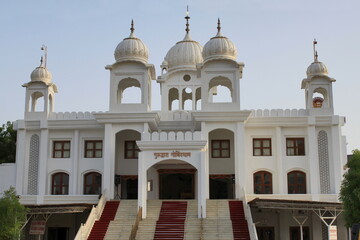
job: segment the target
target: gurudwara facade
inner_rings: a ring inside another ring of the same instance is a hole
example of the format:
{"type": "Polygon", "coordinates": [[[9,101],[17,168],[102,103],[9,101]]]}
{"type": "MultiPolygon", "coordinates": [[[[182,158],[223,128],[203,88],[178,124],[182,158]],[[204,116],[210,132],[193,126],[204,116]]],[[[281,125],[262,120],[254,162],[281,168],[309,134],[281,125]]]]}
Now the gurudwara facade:
{"type": "Polygon", "coordinates": [[[24,119],[15,121],[18,136],[16,164],[4,164],[0,167],[2,188],[14,185],[22,203],[30,208],[29,221],[25,229],[26,239],[132,239],[290,239],[337,239],[329,236],[347,240],[347,233],[341,213],[342,207],[338,199],[344,166],[346,162],[346,142],[341,130],[346,118],[335,114],[332,85],[336,81],[328,73],[326,66],[315,56],[300,84],[305,98],[304,109],[242,110],[240,103],[240,84],[245,64],[237,61],[237,50],[235,44],[221,33],[220,21],[215,35],[203,46],[191,38],[187,16],[185,37],[170,48],[161,65],[160,75],[156,76],[154,65],[148,63],[148,50],[145,44],[135,36],[132,23],[130,35],[121,41],[115,49],[115,62],[105,67],[110,73],[110,95],[108,112],[54,112],[57,88],[44,62],[32,72],[30,81],[24,84],[26,99],[24,119]],[[151,111],[151,85],[154,81],[161,86],[161,111],[151,111]],[[97,233],[96,227],[107,221],[106,229],[97,233]],[[176,212],[167,217],[166,209],[172,208],[176,212]],[[160,227],[173,221],[174,231],[171,226],[160,227]],[[126,100],[129,94],[138,99],[126,100]],[[112,216],[106,219],[106,212],[112,216]]]}

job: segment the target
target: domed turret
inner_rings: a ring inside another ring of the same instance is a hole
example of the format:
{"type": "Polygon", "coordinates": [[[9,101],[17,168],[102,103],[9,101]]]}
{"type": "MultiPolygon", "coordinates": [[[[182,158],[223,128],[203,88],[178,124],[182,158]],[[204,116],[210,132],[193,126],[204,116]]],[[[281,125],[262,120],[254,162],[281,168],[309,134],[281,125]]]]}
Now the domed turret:
{"type": "Polygon", "coordinates": [[[172,69],[181,68],[195,68],[197,63],[203,63],[202,52],[203,48],[199,43],[191,39],[189,32],[190,30],[188,20],[191,18],[187,15],[185,18],[187,22],[186,23],[186,34],[183,40],[175,44],[168,52],[164,60],[165,61],[170,72],[172,69]]]}
{"type": "Polygon", "coordinates": [[[130,36],[119,43],[115,50],[114,55],[116,62],[131,61],[139,61],[143,63],[147,63],[148,59],[148,55],[149,55],[147,46],[141,41],[141,39],[135,37],[134,30],[134,25],[132,20],[130,31],[131,30],[130,36]]]}
{"type": "Polygon", "coordinates": [[[221,34],[220,20],[218,18],[218,25],[217,29],[218,29],[217,35],[209,40],[205,45],[202,54],[205,62],[210,60],[217,59],[227,59],[234,60],[235,62],[237,55],[237,51],[236,47],[232,41],[226,37],[221,34]]]}
{"type": "Polygon", "coordinates": [[[326,76],[328,75],[328,71],[327,68],[324,63],[318,61],[318,57],[316,53],[315,57],[315,61],[307,68],[306,74],[307,72],[307,77],[320,76],[326,76]]]}
{"type": "Polygon", "coordinates": [[[40,66],[33,70],[30,77],[31,77],[31,82],[36,82],[38,81],[46,83],[50,83],[52,80],[52,75],[48,69],[44,66],[43,62],[43,58],[41,58],[41,62],[40,66]]]}

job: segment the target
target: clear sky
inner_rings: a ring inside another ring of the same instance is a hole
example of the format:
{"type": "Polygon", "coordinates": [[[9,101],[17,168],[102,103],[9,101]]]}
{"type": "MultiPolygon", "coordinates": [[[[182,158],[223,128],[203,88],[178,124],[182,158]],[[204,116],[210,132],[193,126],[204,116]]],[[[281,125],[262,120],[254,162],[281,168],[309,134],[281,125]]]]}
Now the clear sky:
{"type": "MultiPolygon", "coordinates": [[[[107,111],[109,94],[109,72],[104,69],[105,65],[114,63],[113,53],[118,43],[124,38],[128,36],[131,19],[135,21],[136,36],[142,39],[150,51],[149,63],[155,64],[157,75],[160,75],[160,65],[168,50],[178,41],[184,37],[186,4],[189,5],[191,37],[203,45],[216,34],[216,24],[218,16],[222,23],[222,33],[234,42],[238,49],[238,60],[245,63],[244,75],[241,81],[241,109],[305,108],[304,91],[300,87],[302,79],[306,77],[306,69],[313,59],[312,41],[316,37],[319,60],[325,63],[329,71],[329,75],[337,80],[333,85],[335,113],[346,117],[347,123],[342,132],[347,136],[348,152],[356,148],[360,148],[360,112],[357,105],[359,101],[360,81],[357,71],[360,66],[360,1],[356,0],[219,0],[131,0],[58,0],[0,0],[0,123],[23,119],[25,90],[21,85],[29,81],[32,70],[39,65],[42,44],[48,45],[48,67],[53,76],[53,81],[58,87],[59,92],[55,97],[55,111],[107,111]]],[[[153,80],[153,110],[160,109],[159,87],[153,80]]]]}

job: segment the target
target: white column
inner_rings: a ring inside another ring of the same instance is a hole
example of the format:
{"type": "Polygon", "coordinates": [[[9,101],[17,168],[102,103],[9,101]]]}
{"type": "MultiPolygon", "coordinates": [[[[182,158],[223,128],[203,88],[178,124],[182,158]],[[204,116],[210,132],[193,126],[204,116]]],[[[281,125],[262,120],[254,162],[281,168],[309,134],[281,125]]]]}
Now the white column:
{"type": "Polygon", "coordinates": [[[78,173],[79,158],[80,160],[79,151],[80,147],[79,138],[79,130],[75,130],[74,133],[73,142],[72,146],[73,146],[72,154],[72,170],[70,178],[70,183],[71,189],[70,193],[71,195],[82,194],[82,192],[78,192],[78,181],[81,176],[79,172],[78,173]]]}
{"type": "Polygon", "coordinates": [[[142,218],[145,219],[147,215],[147,170],[145,164],[145,159],[144,154],[143,152],[139,152],[138,163],[138,208],[142,207],[142,218]]]}
{"type": "Polygon", "coordinates": [[[24,182],[25,168],[25,159],[29,159],[26,156],[26,150],[25,152],[26,146],[26,131],[24,127],[24,122],[22,121],[18,121],[17,124],[18,124],[17,135],[16,157],[16,191],[18,195],[26,194],[23,189],[24,182]],[[20,130],[20,124],[22,125],[20,130]]]}
{"type": "Polygon", "coordinates": [[[329,153],[331,157],[332,154],[332,158],[330,157],[329,162],[330,172],[331,170],[330,176],[333,181],[334,186],[331,186],[332,191],[336,190],[334,191],[336,192],[331,192],[337,194],[340,192],[342,176],[342,167],[343,169],[341,158],[342,158],[341,149],[342,149],[341,142],[341,130],[339,126],[340,125],[335,125],[331,127],[331,138],[327,138],[330,140],[328,145],[329,144],[331,140],[331,145],[329,147],[329,153]]]}
{"type": "Polygon", "coordinates": [[[178,89],[179,99],[179,110],[183,110],[182,95],[182,89],[180,89],[182,88],[178,89]]]}
{"type": "Polygon", "coordinates": [[[108,123],[106,124],[105,125],[104,146],[104,170],[102,188],[104,192],[105,188],[107,191],[107,195],[106,197],[111,200],[114,196],[114,186],[115,164],[115,136],[112,132],[112,124],[108,123]]]}
{"type": "Polygon", "coordinates": [[[245,147],[245,136],[244,123],[242,122],[238,122],[237,124],[236,133],[234,133],[234,149],[235,157],[234,155],[235,167],[235,198],[237,199],[241,198],[242,193],[241,189],[246,186],[246,168],[245,147]]]}
{"type": "Polygon", "coordinates": [[[314,125],[310,126],[309,125],[307,129],[308,135],[308,152],[309,172],[310,176],[309,176],[307,185],[311,188],[307,192],[312,194],[312,199],[315,200],[319,200],[320,188],[320,177],[319,170],[318,149],[318,144],[317,139],[316,130],[314,125]]]}
{"type": "Polygon", "coordinates": [[[285,194],[287,193],[286,189],[284,185],[285,180],[284,177],[285,176],[283,170],[284,166],[283,165],[283,151],[284,147],[282,144],[282,131],[281,127],[276,127],[275,131],[276,131],[275,135],[276,153],[277,168],[278,186],[278,193],[281,194],[285,194]]]}
{"type": "MultiPolygon", "coordinates": [[[[47,168],[48,152],[48,136],[47,121],[45,120],[40,122],[40,126],[41,130],[40,137],[40,145],[39,164],[38,185],[38,195],[41,197],[47,194],[47,188],[46,190],[48,180],[47,176],[48,172],[47,168]]],[[[40,204],[43,202],[38,202],[36,203],[40,204]]],[[[51,185],[50,181],[49,184],[51,185]]],[[[41,201],[43,200],[38,199],[41,201]]]]}
{"type": "Polygon", "coordinates": [[[192,87],[191,90],[192,88],[192,93],[191,91],[192,97],[192,109],[193,111],[196,110],[196,88],[192,87]]]}
{"type": "Polygon", "coordinates": [[[201,159],[200,168],[198,171],[198,218],[206,218],[206,209],[207,207],[206,202],[209,197],[209,165],[208,152],[201,151],[201,159]]]}

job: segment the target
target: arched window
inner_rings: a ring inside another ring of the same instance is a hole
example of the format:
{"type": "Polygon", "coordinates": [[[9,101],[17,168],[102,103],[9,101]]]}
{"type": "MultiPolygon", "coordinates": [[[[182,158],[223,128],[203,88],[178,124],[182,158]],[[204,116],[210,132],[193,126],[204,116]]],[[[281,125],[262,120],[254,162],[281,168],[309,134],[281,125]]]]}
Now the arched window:
{"type": "Polygon", "coordinates": [[[120,104],[125,103],[142,103],[142,98],[141,85],[139,81],[135,79],[131,78],[124,78],[126,79],[122,79],[118,85],[117,96],[118,100],[116,101],[120,104]]]}
{"type": "Polygon", "coordinates": [[[306,194],[306,175],[304,172],[298,171],[291,171],[293,172],[289,172],[287,176],[288,182],[288,194],[306,194]]]}
{"type": "Polygon", "coordinates": [[[271,194],[273,193],[272,188],[272,175],[270,172],[264,171],[261,171],[254,173],[254,193],[257,194],[271,194]]]}
{"type": "Polygon", "coordinates": [[[227,78],[221,77],[216,77],[209,82],[209,97],[208,101],[216,103],[214,102],[221,103],[219,102],[225,103],[229,103],[233,101],[232,96],[232,85],[231,81],[227,78]]]}
{"type": "Polygon", "coordinates": [[[51,194],[54,195],[68,195],[69,183],[69,175],[65,173],[61,172],[60,173],[56,173],[52,175],[52,189],[51,194]]]}
{"type": "Polygon", "coordinates": [[[100,173],[95,172],[91,172],[84,175],[84,194],[101,194],[102,177],[100,173]]]}

